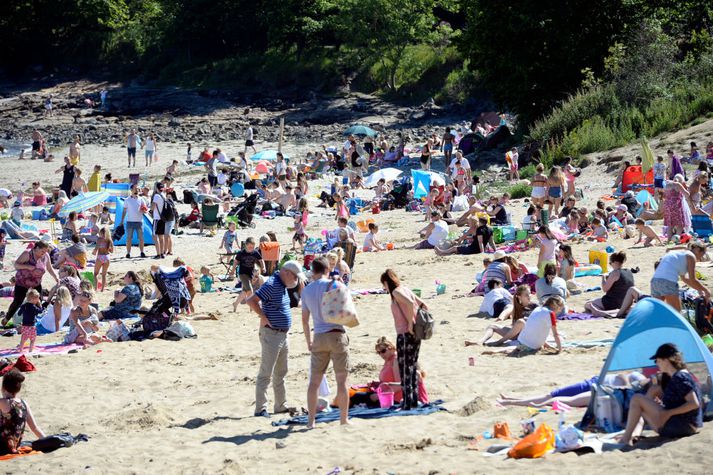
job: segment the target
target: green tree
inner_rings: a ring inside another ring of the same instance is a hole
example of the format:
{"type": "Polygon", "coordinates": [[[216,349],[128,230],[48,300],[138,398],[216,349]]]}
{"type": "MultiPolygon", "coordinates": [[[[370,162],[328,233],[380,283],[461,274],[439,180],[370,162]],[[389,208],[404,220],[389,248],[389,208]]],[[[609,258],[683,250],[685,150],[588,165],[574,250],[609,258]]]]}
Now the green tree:
{"type": "Polygon", "coordinates": [[[387,88],[394,90],[398,88],[396,75],[408,46],[420,43],[428,43],[434,36],[435,17],[432,12],[434,2],[427,0],[341,0],[341,12],[338,17],[338,34],[343,42],[343,47],[350,56],[350,63],[367,66],[378,60],[386,73],[383,82],[387,88]]]}

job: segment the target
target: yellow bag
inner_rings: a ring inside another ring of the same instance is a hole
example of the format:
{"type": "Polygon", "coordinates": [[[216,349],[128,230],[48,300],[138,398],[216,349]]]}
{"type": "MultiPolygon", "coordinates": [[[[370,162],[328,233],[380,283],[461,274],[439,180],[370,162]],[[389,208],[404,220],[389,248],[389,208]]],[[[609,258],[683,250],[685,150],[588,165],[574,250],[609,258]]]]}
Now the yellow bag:
{"type": "Polygon", "coordinates": [[[553,431],[547,424],[543,423],[532,433],[526,436],[508,451],[508,456],[515,459],[524,458],[539,458],[555,448],[555,435],[553,431]]]}

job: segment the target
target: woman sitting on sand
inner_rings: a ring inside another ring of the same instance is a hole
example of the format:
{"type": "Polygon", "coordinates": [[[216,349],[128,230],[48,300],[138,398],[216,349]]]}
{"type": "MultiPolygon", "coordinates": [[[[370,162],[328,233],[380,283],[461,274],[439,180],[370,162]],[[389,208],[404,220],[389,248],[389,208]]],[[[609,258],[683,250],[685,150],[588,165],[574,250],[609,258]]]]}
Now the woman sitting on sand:
{"type": "MultiPolygon", "coordinates": [[[[540,407],[549,406],[556,402],[563,403],[572,407],[588,407],[591,399],[591,389],[594,384],[598,384],[599,380],[598,375],[571,385],[558,388],[548,393],[542,395],[530,397],[518,397],[510,395],[501,394],[495,401],[502,406],[523,406],[540,407]]],[[[649,381],[644,375],[638,372],[630,372],[632,373],[612,374],[607,374],[603,381],[604,385],[615,387],[627,387],[642,388],[649,381]]]]}
{"type": "Polygon", "coordinates": [[[478,342],[465,340],[465,347],[480,344],[487,346],[499,346],[508,341],[515,341],[524,326],[526,317],[537,307],[531,301],[530,289],[528,285],[521,285],[517,287],[513,300],[513,304],[510,313],[502,312],[496,321],[503,321],[510,315],[512,322],[510,326],[489,325],[486,329],[485,336],[478,342]],[[493,342],[489,342],[495,333],[501,336],[499,340],[493,342]]]}
{"type": "Polygon", "coordinates": [[[674,438],[686,437],[697,433],[702,424],[702,401],[700,386],[694,377],[686,368],[682,354],[674,344],[666,343],[659,347],[652,358],[661,372],[655,379],[655,383],[646,394],[635,394],[630,402],[626,428],[619,441],[632,446],[646,423],[663,437],[674,438]]]}
{"type": "MultiPolygon", "coordinates": [[[[380,407],[377,390],[380,386],[383,390],[394,392],[394,404],[400,404],[403,398],[403,392],[401,387],[396,346],[383,335],[377,342],[375,346],[376,353],[383,359],[384,363],[379,375],[379,381],[370,383],[368,386],[360,388],[354,388],[355,393],[350,395],[350,407],[363,404],[370,408],[380,407]]],[[[419,368],[418,389],[418,400],[423,404],[429,403],[429,398],[423,381],[426,373],[419,368]]]]}
{"type": "Polygon", "coordinates": [[[50,291],[47,298],[47,301],[51,302],[54,295],[61,287],[65,287],[70,293],[72,300],[76,297],[80,291],[81,280],[75,267],[68,265],[63,265],[59,270],[59,280],[55,286],[50,291]]]}
{"type": "Polygon", "coordinates": [[[610,317],[616,315],[621,307],[627,293],[630,288],[635,287],[634,278],[632,270],[622,268],[627,258],[625,251],[621,251],[610,254],[609,263],[612,268],[611,272],[602,275],[602,290],[606,293],[602,297],[591,300],[585,303],[584,309],[595,316],[602,317],[610,317]]]}
{"type": "Polygon", "coordinates": [[[38,426],[26,401],[17,397],[25,380],[25,376],[18,369],[12,369],[2,377],[2,397],[0,401],[0,444],[0,455],[16,454],[21,446],[26,424],[38,439],[44,438],[45,434],[38,426]]]}
{"type": "Polygon", "coordinates": [[[567,282],[562,278],[557,276],[557,270],[555,264],[547,263],[544,269],[544,276],[538,279],[535,284],[538,301],[542,304],[551,296],[559,296],[564,302],[569,294],[567,288],[567,282]]]}
{"type": "Polygon", "coordinates": [[[448,225],[442,218],[440,212],[436,211],[431,214],[431,222],[424,228],[419,231],[420,236],[425,239],[414,246],[414,249],[433,249],[448,237],[448,225]]]}
{"type": "Polygon", "coordinates": [[[42,335],[54,333],[60,330],[68,320],[73,307],[73,299],[71,293],[67,287],[62,286],[57,289],[55,298],[39,317],[36,325],[37,335],[42,335]]]}
{"type": "Polygon", "coordinates": [[[101,320],[109,320],[130,318],[136,316],[132,312],[140,308],[142,304],[143,292],[140,279],[134,271],[128,271],[123,278],[124,286],[121,291],[114,291],[114,300],[109,308],[102,310],[97,317],[101,320]]]}
{"type": "Polygon", "coordinates": [[[435,247],[435,253],[440,256],[455,254],[465,255],[480,254],[486,250],[492,236],[492,231],[488,226],[488,220],[484,217],[476,218],[472,216],[468,220],[470,227],[459,238],[454,241],[452,246],[445,248],[435,247]]]}

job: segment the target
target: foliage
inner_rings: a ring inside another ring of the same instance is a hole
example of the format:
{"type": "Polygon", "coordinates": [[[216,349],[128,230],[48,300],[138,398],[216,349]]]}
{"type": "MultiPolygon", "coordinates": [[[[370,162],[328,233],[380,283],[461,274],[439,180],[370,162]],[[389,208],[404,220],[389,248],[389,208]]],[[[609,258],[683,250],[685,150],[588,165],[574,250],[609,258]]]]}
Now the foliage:
{"type": "Polygon", "coordinates": [[[519,169],[519,175],[521,179],[529,179],[535,175],[536,173],[535,165],[534,164],[530,164],[526,166],[519,169]]]}
{"type": "Polygon", "coordinates": [[[510,199],[530,198],[532,191],[532,186],[523,183],[519,183],[509,187],[507,191],[510,195],[510,199]]]}

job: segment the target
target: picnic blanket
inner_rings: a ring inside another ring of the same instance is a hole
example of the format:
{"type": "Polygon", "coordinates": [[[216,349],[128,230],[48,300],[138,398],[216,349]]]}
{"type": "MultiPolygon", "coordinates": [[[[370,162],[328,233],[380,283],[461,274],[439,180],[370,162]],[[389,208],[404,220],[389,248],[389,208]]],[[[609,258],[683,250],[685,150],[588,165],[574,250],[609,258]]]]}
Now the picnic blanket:
{"type": "MultiPolygon", "coordinates": [[[[373,408],[363,408],[357,407],[349,409],[349,417],[356,418],[372,419],[399,416],[411,416],[426,415],[441,411],[448,411],[441,406],[444,402],[443,400],[438,400],[411,410],[400,410],[397,405],[389,409],[373,408]]],[[[273,426],[290,425],[306,425],[308,421],[308,415],[303,415],[271,422],[273,426]]],[[[340,417],[340,410],[331,410],[333,411],[319,413],[316,417],[316,422],[331,422],[338,421],[340,417]]]]}
{"type": "MultiPolygon", "coordinates": [[[[33,354],[38,355],[47,355],[66,354],[75,349],[82,349],[84,345],[76,344],[70,344],[56,343],[58,344],[42,345],[36,345],[33,354]]],[[[4,357],[7,358],[20,356],[20,353],[16,347],[10,348],[0,350],[0,357],[4,357]]]]}
{"type": "Polygon", "coordinates": [[[598,317],[587,313],[572,312],[561,315],[556,318],[559,320],[585,320],[602,319],[602,317],[598,317]]]}
{"type": "Polygon", "coordinates": [[[382,288],[373,288],[371,289],[359,289],[351,290],[351,295],[374,295],[385,294],[388,292],[382,288]]]}

